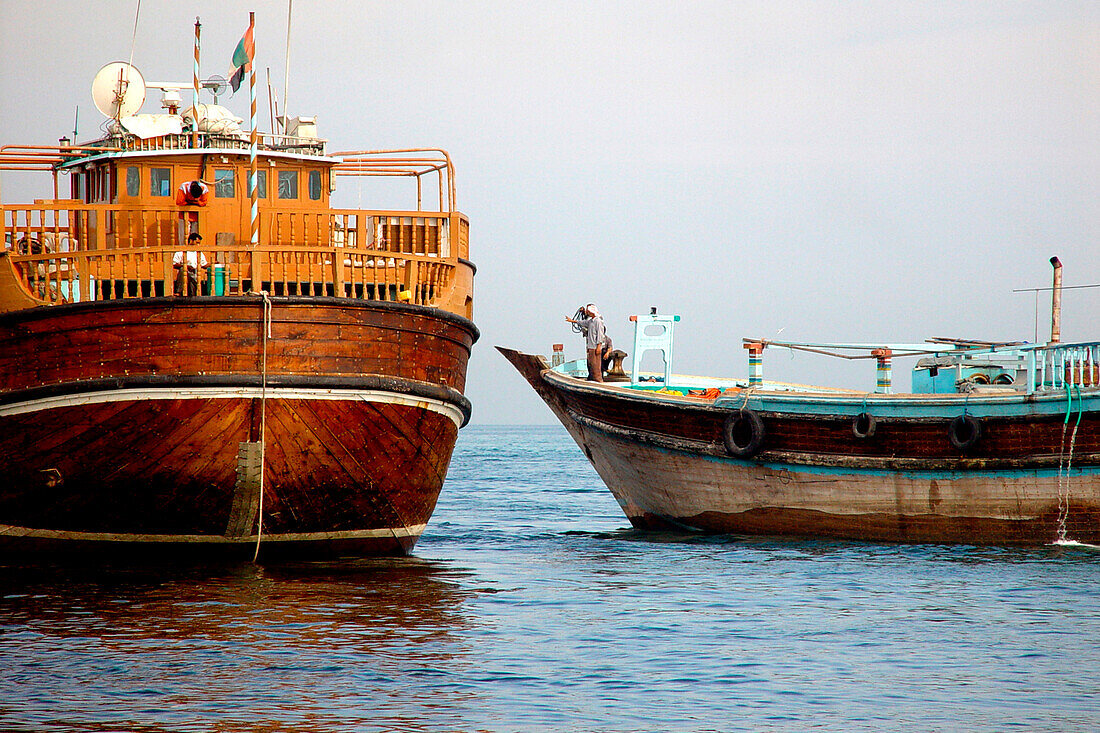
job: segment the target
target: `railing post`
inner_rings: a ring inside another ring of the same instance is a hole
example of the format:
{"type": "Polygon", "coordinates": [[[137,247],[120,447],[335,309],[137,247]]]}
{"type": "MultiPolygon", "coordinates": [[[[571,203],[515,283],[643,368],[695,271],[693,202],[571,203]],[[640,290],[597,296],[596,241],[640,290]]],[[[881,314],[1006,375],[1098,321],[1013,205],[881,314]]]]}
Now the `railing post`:
{"type": "Polygon", "coordinates": [[[106,219],[105,212],[102,207],[96,207],[95,248],[101,250],[106,250],[106,219]]]}
{"type": "Polygon", "coordinates": [[[876,393],[889,394],[892,392],[891,381],[891,365],[892,351],[886,348],[872,350],[871,354],[877,358],[877,365],[876,393]]]}
{"type": "Polygon", "coordinates": [[[254,293],[259,293],[262,289],[262,279],[260,271],[260,252],[255,249],[250,249],[248,253],[251,284],[250,291],[254,293]]]}
{"type": "Polygon", "coordinates": [[[1036,380],[1038,376],[1036,367],[1037,363],[1036,358],[1036,349],[1028,350],[1027,360],[1028,377],[1027,392],[1029,395],[1034,394],[1036,387],[1036,380]]]}
{"type": "Polygon", "coordinates": [[[367,249],[368,237],[368,225],[371,218],[359,211],[355,216],[356,225],[355,228],[355,237],[354,250],[363,250],[367,249]]]}
{"type": "Polygon", "coordinates": [[[398,283],[398,300],[420,304],[422,301],[422,296],[419,290],[417,261],[408,258],[405,262],[403,281],[405,290],[410,294],[406,297],[402,291],[402,284],[398,283]]]}
{"type": "MultiPolygon", "coordinates": [[[[332,260],[332,279],[334,288],[333,293],[334,297],[344,297],[343,282],[343,272],[345,253],[342,248],[336,247],[330,247],[330,251],[332,260]]],[[[346,235],[346,226],[345,228],[345,237],[346,235]]],[[[345,248],[347,243],[345,242],[345,248]]]]}

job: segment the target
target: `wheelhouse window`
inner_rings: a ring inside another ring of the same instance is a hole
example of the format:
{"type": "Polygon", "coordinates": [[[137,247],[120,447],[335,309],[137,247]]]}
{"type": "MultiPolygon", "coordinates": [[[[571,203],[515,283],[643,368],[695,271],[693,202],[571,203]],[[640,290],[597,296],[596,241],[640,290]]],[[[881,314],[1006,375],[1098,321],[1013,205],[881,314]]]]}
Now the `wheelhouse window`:
{"type": "Polygon", "coordinates": [[[309,171],[308,182],[308,186],[309,198],[316,201],[321,199],[322,189],[322,184],[321,171],[313,170],[309,171]]]}
{"type": "Polygon", "coordinates": [[[267,197],[267,170],[257,170],[256,175],[256,185],[258,198],[263,199],[267,197]]]}
{"type": "Polygon", "coordinates": [[[84,176],[83,174],[74,172],[71,177],[72,179],[72,198],[80,200],[84,200],[85,196],[84,176]]]}
{"type": "Polygon", "coordinates": [[[278,199],[298,199],[298,171],[278,171],[278,199]]]}
{"type": "Polygon", "coordinates": [[[235,171],[231,169],[215,169],[215,181],[214,194],[216,198],[232,198],[236,196],[235,185],[235,171]]]}
{"type": "Polygon", "coordinates": [[[150,168],[150,192],[152,196],[159,197],[166,197],[171,196],[172,192],[171,181],[171,168],[150,168]]]}
{"type": "Polygon", "coordinates": [[[140,169],[135,166],[126,167],[126,195],[130,197],[137,197],[140,192],[140,169]]]}

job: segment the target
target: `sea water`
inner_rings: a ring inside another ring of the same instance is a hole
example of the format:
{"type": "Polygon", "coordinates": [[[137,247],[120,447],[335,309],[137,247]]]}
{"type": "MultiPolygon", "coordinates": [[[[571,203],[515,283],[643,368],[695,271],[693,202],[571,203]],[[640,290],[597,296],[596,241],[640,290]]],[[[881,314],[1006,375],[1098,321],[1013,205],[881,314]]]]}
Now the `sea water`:
{"type": "Polygon", "coordinates": [[[639,532],[631,530],[614,501],[562,428],[473,427],[463,430],[438,510],[411,558],[283,565],[75,567],[0,564],[0,730],[37,731],[729,731],[735,730],[1092,731],[1100,728],[1100,551],[1086,547],[996,548],[892,545],[639,532]]]}

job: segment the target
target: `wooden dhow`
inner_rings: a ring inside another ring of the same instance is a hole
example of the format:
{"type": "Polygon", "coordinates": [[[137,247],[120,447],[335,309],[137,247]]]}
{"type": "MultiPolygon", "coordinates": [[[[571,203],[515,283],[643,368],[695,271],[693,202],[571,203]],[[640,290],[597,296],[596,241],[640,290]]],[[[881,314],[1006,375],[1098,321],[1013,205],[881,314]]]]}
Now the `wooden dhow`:
{"type": "Polygon", "coordinates": [[[636,528],[689,528],[705,532],[879,541],[1020,545],[1063,543],[1100,544],[1100,342],[1061,343],[1059,324],[1060,265],[1055,258],[1053,339],[1048,344],[1007,344],[939,339],[922,344],[814,344],[745,339],[750,364],[747,380],[692,377],[672,374],[672,332],[678,316],[635,316],[634,373],[606,383],[586,381],[585,361],[565,362],[557,351],[553,366],[540,356],[500,349],[564,424],[636,528]],[[875,392],[865,392],[764,381],[762,353],[774,347],[869,358],[877,364],[875,392]],[[920,357],[913,371],[913,394],[892,394],[892,359],[905,355],[920,357]],[[653,349],[664,352],[666,373],[645,376],[636,369],[643,352],[653,349]]]}
{"type": "Polygon", "coordinates": [[[106,136],[76,145],[63,138],[58,146],[10,145],[0,148],[0,171],[38,171],[53,178],[54,197],[27,204],[0,203],[0,496],[0,553],[118,551],[134,557],[150,554],[285,557],[408,553],[426,526],[441,490],[459,428],[469,420],[471,405],[463,395],[468,358],[479,333],[473,323],[468,218],[455,209],[454,167],[445,151],[433,149],[328,153],[312,118],[292,118],[275,134],[249,129],[220,106],[199,104],[197,75],[194,105],[180,111],[178,91],[164,84],[163,114],[139,115],[131,100],[141,75],[129,64],[112,64],[96,78],[108,91],[106,136]],[[342,209],[329,203],[336,181],[379,175],[383,184],[404,182],[412,206],[402,209],[342,209]],[[199,269],[195,296],[177,287],[176,263],[187,249],[200,250],[209,267],[199,269]],[[177,203],[177,192],[191,181],[204,181],[209,193],[200,204],[177,203]],[[191,228],[204,238],[197,248],[181,244],[191,228]]]}

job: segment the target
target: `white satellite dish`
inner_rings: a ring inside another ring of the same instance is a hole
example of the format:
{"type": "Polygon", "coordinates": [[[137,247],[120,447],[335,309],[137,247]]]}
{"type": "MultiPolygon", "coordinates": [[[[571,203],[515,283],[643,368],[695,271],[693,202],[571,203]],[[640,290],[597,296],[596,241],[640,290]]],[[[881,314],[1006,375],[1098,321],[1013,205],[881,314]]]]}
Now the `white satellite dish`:
{"type": "Polygon", "coordinates": [[[125,62],[113,62],[106,65],[97,72],[92,84],[92,98],[98,110],[106,116],[115,119],[132,115],[140,109],[145,100],[146,86],[144,78],[137,68],[125,62]]]}

